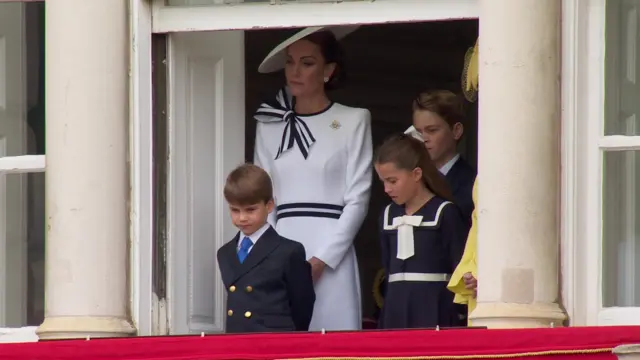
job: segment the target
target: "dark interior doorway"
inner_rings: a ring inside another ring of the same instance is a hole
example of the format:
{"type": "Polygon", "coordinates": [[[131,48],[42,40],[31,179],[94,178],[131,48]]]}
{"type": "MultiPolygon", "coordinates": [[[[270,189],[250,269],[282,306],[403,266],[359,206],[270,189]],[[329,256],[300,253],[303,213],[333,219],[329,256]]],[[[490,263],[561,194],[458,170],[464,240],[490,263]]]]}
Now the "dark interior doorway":
{"type": "MultiPolygon", "coordinates": [[[[372,112],[372,128],[374,148],[391,134],[402,132],[411,124],[411,103],[419,92],[432,89],[446,89],[461,94],[461,78],[465,52],[474,45],[478,35],[478,20],[461,20],[422,23],[394,24],[363,26],[342,41],[347,57],[348,82],[346,87],[330,94],[332,100],[350,106],[366,108],[372,112]]],[[[257,72],[258,65],[272,48],[300,29],[247,31],[245,36],[246,72],[246,159],[251,162],[253,155],[255,124],[252,115],[263,100],[272,97],[285,81],[282,73],[264,75],[257,72]]],[[[379,181],[374,179],[369,213],[355,241],[359,263],[364,317],[374,318],[377,311],[373,293],[375,277],[380,268],[378,233],[378,217],[381,210],[389,201],[379,181]]],[[[467,121],[464,135],[458,151],[475,167],[477,162],[477,104],[467,103],[467,121]]]]}

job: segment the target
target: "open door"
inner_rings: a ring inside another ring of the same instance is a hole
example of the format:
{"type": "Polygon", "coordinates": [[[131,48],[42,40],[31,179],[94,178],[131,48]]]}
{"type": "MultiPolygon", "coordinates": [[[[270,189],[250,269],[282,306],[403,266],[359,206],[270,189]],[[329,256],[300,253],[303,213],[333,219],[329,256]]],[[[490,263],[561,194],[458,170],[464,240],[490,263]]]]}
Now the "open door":
{"type": "MultiPolygon", "coordinates": [[[[27,188],[26,175],[4,173],[0,172],[0,327],[15,327],[24,326],[26,322],[27,269],[26,265],[27,233],[27,188]]],[[[0,157],[27,155],[27,124],[26,83],[25,4],[20,2],[1,2],[0,7],[0,157]]]]}
{"type": "Polygon", "coordinates": [[[244,31],[221,31],[217,32],[172,33],[169,38],[169,165],[168,204],[169,230],[167,266],[168,278],[169,333],[175,334],[223,332],[225,320],[225,290],[220,277],[216,259],[216,250],[236,234],[222,191],[226,177],[233,168],[244,162],[245,117],[244,72],[244,31]]]}

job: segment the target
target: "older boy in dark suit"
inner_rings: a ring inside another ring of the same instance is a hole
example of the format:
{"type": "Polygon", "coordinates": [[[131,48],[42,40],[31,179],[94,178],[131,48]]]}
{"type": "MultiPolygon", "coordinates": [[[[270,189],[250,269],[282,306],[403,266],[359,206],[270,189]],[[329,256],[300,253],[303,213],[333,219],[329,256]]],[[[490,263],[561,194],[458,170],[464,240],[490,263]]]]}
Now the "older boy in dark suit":
{"type": "Polygon", "coordinates": [[[233,223],[240,231],[233,239],[218,250],[217,256],[223,282],[227,289],[227,312],[226,333],[295,331],[307,331],[311,320],[315,299],[311,270],[302,244],[282,237],[267,223],[267,217],[274,207],[271,178],[263,169],[251,164],[246,164],[237,168],[230,173],[225,184],[224,195],[228,203],[233,223]]]}
{"type": "Polygon", "coordinates": [[[448,90],[436,90],[422,93],[413,101],[413,127],[406,132],[415,132],[414,136],[423,140],[432,160],[441,173],[445,176],[450,186],[456,204],[471,226],[471,217],[474,207],[472,196],[473,185],[476,177],[476,170],[457,153],[457,145],[463,136],[465,119],[464,106],[461,97],[448,90]]]}
{"type": "MultiPolygon", "coordinates": [[[[407,131],[419,139],[423,140],[433,162],[449,183],[455,203],[460,209],[471,227],[474,204],[472,198],[473,187],[477,173],[475,169],[463,159],[457,151],[457,146],[463,135],[465,118],[464,107],[461,97],[448,90],[434,90],[419,94],[413,103],[413,126],[407,131]]],[[[460,314],[460,325],[467,324],[467,305],[455,304],[460,314]]]]}

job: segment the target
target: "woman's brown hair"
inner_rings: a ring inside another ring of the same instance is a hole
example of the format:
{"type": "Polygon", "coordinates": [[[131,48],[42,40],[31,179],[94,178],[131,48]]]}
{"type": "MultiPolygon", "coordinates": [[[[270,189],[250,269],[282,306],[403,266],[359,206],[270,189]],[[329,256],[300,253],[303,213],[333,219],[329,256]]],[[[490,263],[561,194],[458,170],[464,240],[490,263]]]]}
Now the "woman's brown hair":
{"type": "Polygon", "coordinates": [[[327,91],[338,89],[344,86],[347,76],[345,67],[344,54],[343,49],[333,33],[329,31],[319,31],[306,36],[304,39],[311,42],[319,47],[326,64],[335,64],[335,69],[328,82],[324,86],[327,91]]]}
{"type": "Polygon", "coordinates": [[[428,152],[424,146],[424,143],[406,134],[395,135],[387,139],[378,149],[375,156],[375,164],[381,164],[392,163],[399,169],[411,171],[418,167],[422,170],[422,180],[426,187],[434,194],[449,201],[453,201],[453,199],[450,188],[445,178],[437,169],[431,160],[428,152]]]}

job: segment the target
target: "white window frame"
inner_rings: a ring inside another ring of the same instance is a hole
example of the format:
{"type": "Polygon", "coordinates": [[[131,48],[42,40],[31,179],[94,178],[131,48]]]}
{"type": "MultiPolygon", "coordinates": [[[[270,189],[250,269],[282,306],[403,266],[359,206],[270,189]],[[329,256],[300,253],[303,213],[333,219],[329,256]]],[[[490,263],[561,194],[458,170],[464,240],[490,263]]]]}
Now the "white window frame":
{"type": "Polygon", "coordinates": [[[561,79],[562,95],[561,149],[562,157],[561,162],[563,171],[561,171],[561,247],[560,251],[561,261],[561,278],[562,300],[571,325],[578,323],[585,324],[586,322],[579,310],[580,306],[576,303],[581,297],[577,288],[581,266],[579,250],[582,249],[577,245],[578,233],[578,221],[577,212],[579,208],[578,183],[579,174],[576,165],[580,149],[578,145],[577,122],[579,117],[583,98],[584,80],[580,75],[579,71],[584,65],[582,56],[585,52],[584,47],[578,47],[583,43],[577,40],[584,31],[584,20],[587,15],[587,1],[581,0],[563,0],[562,7],[562,57],[561,79]]]}
{"type": "MultiPolygon", "coordinates": [[[[11,174],[20,174],[39,173],[45,171],[46,163],[45,155],[20,155],[18,156],[10,156],[0,157],[0,176],[5,176],[11,174]]],[[[38,340],[36,333],[37,327],[31,326],[17,328],[0,328],[0,343],[15,342],[33,342],[38,340]]],[[[34,0],[14,0],[19,2],[36,1],[34,0]]]]}
{"type": "Polygon", "coordinates": [[[563,211],[562,231],[563,241],[562,245],[563,299],[573,326],[620,325],[638,324],[640,317],[640,307],[604,307],[602,299],[603,211],[603,151],[640,150],[640,136],[604,136],[605,102],[605,32],[606,0],[563,0],[563,66],[562,73],[563,95],[563,123],[562,127],[563,159],[562,175],[563,191],[562,203],[563,211]]]}
{"type": "MultiPolygon", "coordinates": [[[[276,5],[265,4],[221,5],[182,7],[165,6],[165,0],[149,0],[152,6],[152,33],[167,33],[201,31],[266,29],[332,25],[365,24],[378,24],[400,22],[419,22],[458,19],[477,19],[479,15],[479,0],[367,0],[359,2],[311,3],[276,5]]],[[[154,334],[162,334],[168,315],[167,306],[153,299],[152,310],[152,326],[154,334]]],[[[140,265],[151,264],[151,235],[145,236],[138,234],[138,243],[150,245],[138,245],[140,265]]],[[[141,169],[152,165],[151,156],[144,156],[141,162],[136,163],[134,172],[139,173],[141,169]]],[[[140,117],[133,122],[150,122],[151,115],[140,111],[133,115],[140,117]]],[[[151,91],[150,82],[142,78],[139,88],[132,92],[151,91]]],[[[147,63],[151,63],[151,55],[146,51],[139,56],[147,56],[147,63]]],[[[147,139],[138,139],[145,134],[138,133],[133,141],[147,141],[147,139]]],[[[146,34],[137,33],[137,41],[146,34]]],[[[170,185],[168,198],[172,198],[170,185]]],[[[169,243],[173,237],[169,230],[169,243]]],[[[170,246],[168,256],[172,257],[170,246]]],[[[141,299],[133,299],[141,304],[141,299]]],[[[147,215],[149,211],[138,214],[147,215]]],[[[137,74],[138,78],[146,76],[137,74]]],[[[145,0],[131,0],[141,2],[145,0]]]]}
{"type": "MultiPolygon", "coordinates": [[[[602,102],[602,118],[596,125],[594,122],[594,131],[597,131],[598,140],[599,156],[598,164],[600,167],[599,177],[601,194],[604,192],[604,185],[603,180],[605,177],[603,166],[604,153],[624,151],[640,151],[640,136],[610,135],[608,136],[604,134],[604,126],[606,119],[606,95],[602,102]]],[[[640,307],[604,307],[601,301],[598,317],[598,325],[636,325],[640,324],[640,307]]],[[[606,9],[600,13],[599,19],[602,26],[601,36],[605,40],[601,42],[602,46],[601,59],[606,59],[606,20],[607,18],[606,9]]],[[[605,209],[603,204],[601,195],[600,200],[599,212],[600,228],[598,234],[601,234],[599,249],[602,249],[605,240],[603,230],[603,217],[605,209]]],[[[600,67],[602,74],[602,89],[604,95],[608,90],[604,88],[607,74],[607,64],[603,61],[603,66],[600,67]]],[[[599,281],[599,294],[602,299],[603,287],[602,279],[599,281]]],[[[617,86],[617,79],[611,79],[613,86],[617,86]]],[[[627,282],[631,281],[635,283],[634,278],[628,278],[627,282]]],[[[632,276],[632,271],[627,276],[632,276]]],[[[602,262],[599,267],[602,268],[602,262]]]]}
{"type": "MultiPolygon", "coordinates": [[[[45,155],[22,155],[20,156],[12,156],[0,157],[0,176],[5,176],[11,174],[20,174],[39,173],[45,171],[46,160],[45,155]]],[[[26,327],[16,328],[0,328],[0,343],[15,342],[33,342],[38,340],[36,333],[37,327],[31,326],[26,327]]]]}
{"type": "Polygon", "coordinates": [[[23,155],[21,156],[9,156],[0,158],[0,175],[13,174],[19,174],[43,172],[45,171],[45,155],[23,155]]]}
{"type": "Polygon", "coordinates": [[[153,171],[152,90],[152,52],[151,48],[152,26],[152,13],[151,0],[129,0],[130,60],[129,104],[130,114],[129,140],[130,182],[130,269],[129,275],[130,301],[132,320],[139,336],[164,335],[164,330],[156,328],[162,322],[154,320],[154,311],[161,308],[154,297],[152,288],[153,240],[153,171]]]}
{"type": "MultiPolygon", "coordinates": [[[[600,70],[603,66],[603,44],[604,0],[563,0],[562,43],[562,185],[561,212],[562,216],[561,271],[563,304],[568,313],[571,325],[596,325],[599,302],[593,299],[599,298],[600,280],[594,285],[593,279],[600,278],[599,267],[589,266],[600,254],[599,224],[590,220],[599,218],[599,198],[600,190],[598,156],[600,152],[597,146],[587,146],[599,143],[593,128],[583,126],[585,122],[592,124],[602,118],[599,114],[604,113],[601,89],[604,83],[600,70]]],[[[150,0],[153,19],[152,32],[159,33],[239,29],[274,28],[329,25],[334,24],[412,22],[440,20],[444,17],[452,19],[479,18],[478,0],[384,0],[334,4],[294,4],[286,5],[248,4],[236,6],[219,5],[190,7],[169,7],[164,5],[164,0],[150,0]],[[434,8],[449,9],[435,13],[434,8]]],[[[145,81],[138,91],[150,91],[150,81],[145,81]]],[[[155,316],[163,320],[161,305],[157,303],[155,316]]],[[[137,113],[137,122],[147,121],[143,113],[137,113]]],[[[144,53],[148,64],[151,60],[150,54],[144,53]]],[[[151,164],[150,155],[143,160],[150,162],[144,166],[151,164]]],[[[147,243],[141,236],[139,244],[147,243]]],[[[149,233],[148,248],[151,242],[149,233]]]]}
{"type": "Polygon", "coordinates": [[[362,23],[371,24],[402,22],[419,22],[450,19],[478,18],[479,12],[478,0],[367,0],[352,2],[283,4],[279,5],[249,3],[240,5],[180,6],[165,6],[165,0],[151,0],[153,5],[153,33],[162,33],[200,31],[265,29],[330,25],[345,25],[362,23]]]}

